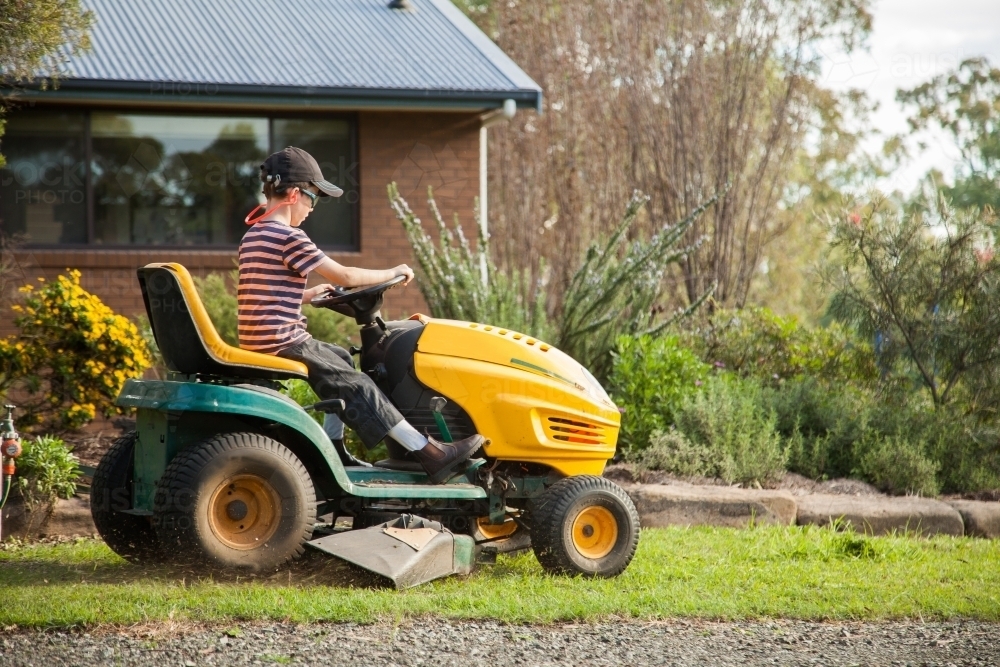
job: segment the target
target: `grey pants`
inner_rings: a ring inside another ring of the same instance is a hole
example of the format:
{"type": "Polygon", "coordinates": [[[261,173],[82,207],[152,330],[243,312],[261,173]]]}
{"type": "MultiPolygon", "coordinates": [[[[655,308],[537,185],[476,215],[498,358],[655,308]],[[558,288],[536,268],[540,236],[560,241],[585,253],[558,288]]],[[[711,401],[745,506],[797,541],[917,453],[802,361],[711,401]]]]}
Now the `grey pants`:
{"type": "Polygon", "coordinates": [[[384,439],[390,429],[402,421],[403,417],[368,376],[356,370],[350,354],[341,347],[311,338],[305,341],[278,352],[278,356],[302,362],[308,367],[308,382],[321,400],[338,398],[345,401],[346,408],[342,416],[343,421],[355,431],[367,448],[373,449],[384,439]]]}

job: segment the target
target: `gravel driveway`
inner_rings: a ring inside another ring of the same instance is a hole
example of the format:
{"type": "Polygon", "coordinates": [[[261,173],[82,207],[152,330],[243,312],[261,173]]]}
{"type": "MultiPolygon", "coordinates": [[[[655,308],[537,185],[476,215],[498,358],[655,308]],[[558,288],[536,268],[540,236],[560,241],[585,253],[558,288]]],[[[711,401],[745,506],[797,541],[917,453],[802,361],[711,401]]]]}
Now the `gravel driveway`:
{"type": "Polygon", "coordinates": [[[312,624],[244,624],[239,627],[169,624],[74,632],[5,630],[0,641],[0,665],[46,666],[59,665],[146,665],[160,667],[188,665],[472,665],[689,665],[987,665],[1000,664],[999,625],[977,622],[925,623],[855,623],[755,622],[721,623],[695,621],[631,622],[574,625],[514,626],[490,622],[451,622],[429,620],[398,625],[312,624]]]}

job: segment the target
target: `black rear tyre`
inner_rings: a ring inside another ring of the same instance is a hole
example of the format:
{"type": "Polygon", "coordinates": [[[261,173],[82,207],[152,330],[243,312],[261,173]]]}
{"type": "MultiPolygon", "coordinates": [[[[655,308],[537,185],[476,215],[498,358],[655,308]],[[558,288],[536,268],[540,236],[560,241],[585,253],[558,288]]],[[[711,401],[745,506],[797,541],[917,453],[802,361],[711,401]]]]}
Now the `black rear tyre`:
{"type": "Polygon", "coordinates": [[[531,531],[531,543],[537,559],[546,571],[563,574],[578,574],[594,577],[614,577],[624,571],[633,558],[638,544],[640,527],[638,514],[631,500],[621,487],[605,478],[587,475],[565,478],[553,485],[533,501],[530,509],[531,531]]]}
{"type": "Polygon", "coordinates": [[[161,544],[181,560],[225,567],[243,568],[255,571],[273,569],[303,553],[305,542],[310,539],[316,518],[315,491],[308,473],[298,458],[279,442],[256,433],[231,433],[217,436],[185,448],[169,464],[158,484],[154,507],[154,522],[161,544]]]}
{"type": "Polygon", "coordinates": [[[95,472],[91,487],[91,514],[96,527],[103,540],[116,554],[133,563],[139,563],[159,560],[161,555],[158,540],[150,517],[131,515],[122,512],[131,508],[131,495],[133,475],[133,460],[137,433],[131,432],[116,440],[102,458],[95,472]]]}

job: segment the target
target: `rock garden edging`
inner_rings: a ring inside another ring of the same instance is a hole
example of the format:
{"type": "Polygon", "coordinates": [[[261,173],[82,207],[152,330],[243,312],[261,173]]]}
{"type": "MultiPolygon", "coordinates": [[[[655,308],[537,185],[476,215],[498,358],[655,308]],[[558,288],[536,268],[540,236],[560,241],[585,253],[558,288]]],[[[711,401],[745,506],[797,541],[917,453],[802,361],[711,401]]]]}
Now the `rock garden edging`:
{"type": "MultiPolygon", "coordinates": [[[[795,495],[786,490],[758,490],[724,486],[680,484],[623,484],[638,509],[642,527],[663,527],[675,525],[708,525],[730,527],[746,527],[751,524],[806,525],[825,526],[837,521],[852,525],[856,531],[870,534],[963,535],[985,538],[1000,538],[1000,502],[968,500],[940,500],[916,497],[862,496],[815,493],[795,495]]],[[[48,520],[30,536],[23,534],[25,519],[22,504],[9,504],[3,511],[3,539],[18,537],[89,536],[97,533],[91,517],[88,497],[84,495],[57,501],[48,520]]]]}
{"type": "Polygon", "coordinates": [[[758,490],[706,485],[668,484],[625,484],[625,488],[637,507],[643,527],[663,527],[673,525],[707,525],[746,527],[753,522],[789,525],[829,525],[835,521],[852,526],[856,531],[874,535],[897,534],[972,536],[990,538],[1000,537],[1000,502],[961,500],[942,501],[928,498],[821,494],[794,495],[784,490],[758,490]]]}

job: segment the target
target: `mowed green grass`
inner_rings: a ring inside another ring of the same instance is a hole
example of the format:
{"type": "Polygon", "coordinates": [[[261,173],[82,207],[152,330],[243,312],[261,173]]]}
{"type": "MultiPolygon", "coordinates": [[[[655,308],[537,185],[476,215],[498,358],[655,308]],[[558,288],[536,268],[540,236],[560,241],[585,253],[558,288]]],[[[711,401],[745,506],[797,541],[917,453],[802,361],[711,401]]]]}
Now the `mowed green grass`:
{"type": "Polygon", "coordinates": [[[710,528],[645,529],[636,558],[623,576],[608,581],[545,575],[531,553],[505,558],[467,578],[451,578],[401,592],[379,586],[372,576],[311,551],[296,565],[269,575],[250,577],[129,565],[96,540],[54,545],[28,545],[0,551],[0,626],[66,626],[103,623],[128,624],[171,619],[219,622],[248,620],[339,621],[363,622],[426,615],[459,619],[491,618],[509,622],[541,622],[626,617],[642,618],[691,617],[722,619],[773,617],[812,619],[949,618],[1000,619],[1000,542],[962,538],[866,537],[824,528],[758,527],[745,530],[710,528]]]}

